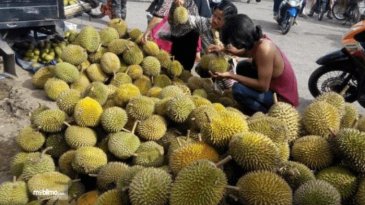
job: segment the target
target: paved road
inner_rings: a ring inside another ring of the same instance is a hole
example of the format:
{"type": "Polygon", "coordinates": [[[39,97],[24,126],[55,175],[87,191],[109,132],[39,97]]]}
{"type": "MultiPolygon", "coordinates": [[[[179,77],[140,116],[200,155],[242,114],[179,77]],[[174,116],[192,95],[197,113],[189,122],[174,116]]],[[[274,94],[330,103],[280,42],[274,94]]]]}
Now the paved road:
{"type": "MultiPolygon", "coordinates": [[[[335,50],[341,47],[340,41],[343,34],[349,29],[349,25],[343,25],[339,22],[334,20],[330,20],[325,17],[320,23],[316,18],[301,18],[297,19],[298,25],[295,25],[287,35],[282,35],[279,30],[277,23],[272,19],[272,6],[273,2],[269,0],[265,0],[259,3],[257,3],[252,0],[250,4],[238,2],[235,3],[240,13],[244,13],[251,17],[255,23],[261,25],[265,33],[286,53],[294,68],[298,79],[300,100],[301,104],[300,109],[307,105],[310,100],[313,99],[308,89],[307,84],[309,76],[314,69],[318,67],[315,62],[317,58],[327,53],[335,50]]],[[[146,14],[145,10],[149,4],[148,2],[133,2],[129,1],[127,4],[127,23],[131,28],[136,27],[142,29],[146,29],[146,14]]],[[[71,19],[72,22],[80,24],[90,24],[90,20],[86,17],[75,19],[71,19]]],[[[101,20],[91,20],[94,25],[101,28],[108,19],[106,18],[101,20]]]]}

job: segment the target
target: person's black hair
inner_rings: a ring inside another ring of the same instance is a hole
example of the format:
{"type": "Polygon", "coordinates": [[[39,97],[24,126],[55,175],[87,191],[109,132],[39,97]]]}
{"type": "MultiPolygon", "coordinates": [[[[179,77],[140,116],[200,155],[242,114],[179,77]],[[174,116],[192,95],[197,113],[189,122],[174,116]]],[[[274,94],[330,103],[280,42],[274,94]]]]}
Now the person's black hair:
{"type": "Polygon", "coordinates": [[[233,15],[226,18],[225,22],[221,30],[221,39],[224,45],[232,44],[235,47],[239,49],[245,48],[243,49],[249,50],[253,48],[254,44],[258,41],[263,37],[262,30],[260,26],[255,26],[253,22],[247,15],[243,14],[236,14],[238,15],[233,15]]]}
{"type": "Polygon", "coordinates": [[[212,10],[216,10],[217,9],[223,11],[223,16],[226,17],[232,15],[236,15],[238,12],[237,8],[231,1],[227,0],[223,0],[212,8],[214,9],[212,10]]]}

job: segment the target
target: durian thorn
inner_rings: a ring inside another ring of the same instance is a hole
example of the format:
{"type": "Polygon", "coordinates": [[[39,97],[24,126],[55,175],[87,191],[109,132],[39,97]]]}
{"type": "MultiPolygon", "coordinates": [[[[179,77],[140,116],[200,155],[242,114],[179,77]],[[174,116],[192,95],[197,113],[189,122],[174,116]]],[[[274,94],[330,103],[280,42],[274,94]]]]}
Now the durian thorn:
{"type": "Polygon", "coordinates": [[[179,138],[176,138],[176,139],[180,148],[182,145],[179,138]]]}
{"type": "Polygon", "coordinates": [[[72,125],[65,121],[65,122],[62,123],[64,124],[68,127],[71,127],[72,125]]]}
{"type": "Polygon", "coordinates": [[[342,96],[344,96],[347,91],[350,87],[349,85],[346,85],[340,92],[339,94],[342,96]]]}
{"type": "Polygon", "coordinates": [[[206,116],[208,120],[208,123],[211,123],[212,121],[210,117],[207,112],[204,112],[204,113],[206,116]]]}
{"type": "Polygon", "coordinates": [[[274,92],[273,94],[273,98],[274,104],[277,104],[278,102],[277,94],[274,92]]]}
{"type": "Polygon", "coordinates": [[[220,161],[216,163],[216,167],[218,167],[222,166],[232,160],[232,156],[230,155],[229,155],[220,161]]]}
{"type": "Polygon", "coordinates": [[[135,132],[136,126],[137,128],[138,123],[140,123],[140,121],[138,120],[136,120],[133,126],[131,133],[134,134],[135,132]]]}
{"type": "Polygon", "coordinates": [[[88,176],[93,177],[97,177],[99,175],[95,174],[88,174],[88,176]]]}
{"type": "Polygon", "coordinates": [[[236,186],[226,185],[226,189],[228,189],[236,191],[240,191],[240,188],[236,186]]]}

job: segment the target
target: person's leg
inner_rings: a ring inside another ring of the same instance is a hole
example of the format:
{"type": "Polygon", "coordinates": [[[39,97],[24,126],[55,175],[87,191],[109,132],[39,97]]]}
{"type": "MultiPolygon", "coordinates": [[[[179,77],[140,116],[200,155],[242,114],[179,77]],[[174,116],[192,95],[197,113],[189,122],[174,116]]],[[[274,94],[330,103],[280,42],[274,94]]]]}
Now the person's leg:
{"type": "Polygon", "coordinates": [[[306,6],[307,0],[303,0],[301,8],[299,12],[299,16],[303,16],[304,14],[304,10],[306,6]]]}
{"type": "Polygon", "coordinates": [[[244,111],[253,112],[248,114],[252,114],[259,111],[266,113],[268,110],[273,104],[273,95],[272,91],[263,92],[259,92],[246,86],[239,83],[235,83],[232,88],[232,94],[234,98],[242,108],[244,111]]]}
{"type": "Polygon", "coordinates": [[[121,18],[120,10],[121,6],[121,0],[111,0],[112,2],[112,18],[121,18]]]}
{"type": "Polygon", "coordinates": [[[172,45],[171,52],[172,56],[182,64],[185,70],[191,70],[194,64],[196,55],[196,51],[198,43],[199,34],[194,31],[192,31],[181,37],[173,37],[172,41],[172,45]]]}
{"type": "Polygon", "coordinates": [[[273,11],[275,17],[278,13],[280,4],[282,0],[274,0],[273,11]]]}
{"type": "Polygon", "coordinates": [[[121,17],[124,21],[126,18],[127,10],[126,6],[127,2],[127,0],[119,0],[121,1],[120,14],[121,17]]]}

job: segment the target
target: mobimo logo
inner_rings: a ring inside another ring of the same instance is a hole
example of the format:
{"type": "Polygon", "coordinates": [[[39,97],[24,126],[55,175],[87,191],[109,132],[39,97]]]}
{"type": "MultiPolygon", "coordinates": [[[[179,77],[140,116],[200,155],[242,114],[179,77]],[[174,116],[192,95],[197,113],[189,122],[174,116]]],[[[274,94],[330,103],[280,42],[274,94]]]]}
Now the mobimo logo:
{"type": "Polygon", "coordinates": [[[65,200],[63,199],[68,199],[68,195],[67,191],[63,192],[58,191],[54,190],[44,189],[40,189],[42,190],[35,190],[31,193],[35,196],[41,196],[39,197],[46,196],[48,197],[46,198],[55,198],[65,200]]]}

